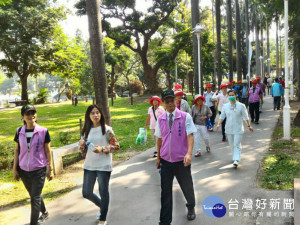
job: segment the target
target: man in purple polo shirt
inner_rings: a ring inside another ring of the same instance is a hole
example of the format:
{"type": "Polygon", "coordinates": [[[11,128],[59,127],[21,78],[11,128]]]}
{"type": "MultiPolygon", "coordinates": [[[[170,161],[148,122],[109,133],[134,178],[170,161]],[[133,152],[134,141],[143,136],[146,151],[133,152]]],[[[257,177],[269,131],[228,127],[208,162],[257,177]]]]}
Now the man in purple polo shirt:
{"type": "Polygon", "coordinates": [[[161,203],[160,220],[159,225],[170,225],[172,221],[172,189],[174,176],[175,176],[187,201],[186,206],[188,210],[187,217],[188,220],[194,220],[196,217],[194,208],[195,206],[195,199],[192,176],[191,175],[191,163],[194,141],[193,133],[198,132],[192,120],[192,118],[188,113],[180,111],[176,107],[174,91],[171,90],[162,92],[162,99],[166,108],[166,112],[159,117],[156,126],[154,135],[157,137],[157,161],[156,166],[157,168],[161,167],[161,203]]]}

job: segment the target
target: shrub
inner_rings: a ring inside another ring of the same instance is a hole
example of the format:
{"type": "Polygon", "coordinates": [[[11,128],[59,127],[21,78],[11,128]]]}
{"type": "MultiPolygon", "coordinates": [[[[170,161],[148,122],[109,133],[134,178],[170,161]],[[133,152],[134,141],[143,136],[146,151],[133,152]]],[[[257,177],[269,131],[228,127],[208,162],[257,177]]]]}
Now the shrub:
{"type": "Polygon", "coordinates": [[[12,163],[13,159],[14,152],[14,148],[13,144],[7,145],[0,144],[0,170],[8,169],[11,168],[12,163]]]}
{"type": "Polygon", "coordinates": [[[135,93],[142,94],[143,88],[142,82],[139,80],[133,80],[135,81],[130,81],[130,86],[132,93],[135,93]]]}
{"type": "Polygon", "coordinates": [[[66,145],[70,143],[71,139],[72,138],[70,133],[68,132],[60,132],[59,135],[59,140],[62,144],[66,145]]]}
{"type": "Polygon", "coordinates": [[[49,96],[47,92],[47,88],[39,88],[39,92],[37,96],[33,99],[34,104],[41,104],[46,103],[47,97],[49,96]]]}

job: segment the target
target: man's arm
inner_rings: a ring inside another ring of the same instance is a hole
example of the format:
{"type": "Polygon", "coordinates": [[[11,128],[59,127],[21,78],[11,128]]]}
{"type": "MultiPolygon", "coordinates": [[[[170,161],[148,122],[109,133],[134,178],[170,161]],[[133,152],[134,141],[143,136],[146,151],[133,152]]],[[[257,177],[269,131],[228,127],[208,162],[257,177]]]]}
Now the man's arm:
{"type": "Polygon", "coordinates": [[[188,146],[188,151],[184,158],[184,166],[186,167],[190,165],[191,165],[192,151],[193,153],[194,140],[193,133],[192,133],[187,136],[188,146]]]}

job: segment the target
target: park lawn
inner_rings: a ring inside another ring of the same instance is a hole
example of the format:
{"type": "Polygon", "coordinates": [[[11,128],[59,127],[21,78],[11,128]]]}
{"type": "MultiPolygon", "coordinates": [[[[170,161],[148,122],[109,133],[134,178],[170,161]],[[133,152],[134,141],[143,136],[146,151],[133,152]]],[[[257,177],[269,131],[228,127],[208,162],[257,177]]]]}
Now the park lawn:
{"type": "Polygon", "coordinates": [[[294,141],[284,141],[280,140],[283,136],[283,131],[282,127],[277,126],[274,131],[269,151],[264,158],[262,162],[262,173],[260,179],[261,187],[268,189],[279,190],[294,190],[294,178],[300,178],[300,127],[291,127],[291,135],[294,141]]]}
{"type": "MultiPolygon", "coordinates": [[[[134,151],[136,152],[145,150],[154,146],[154,142],[150,136],[150,132],[148,131],[149,136],[147,144],[144,146],[135,144],[135,140],[138,134],[139,127],[143,127],[147,116],[147,110],[149,106],[148,97],[136,97],[134,100],[134,105],[130,105],[128,98],[119,98],[114,101],[114,106],[110,107],[112,119],[112,126],[117,139],[120,143],[121,148],[118,152],[114,154],[114,160],[125,160],[124,153],[134,151]]],[[[80,101],[77,107],[72,106],[70,102],[55,104],[36,106],[38,115],[37,118],[40,125],[48,128],[51,138],[51,144],[52,148],[56,148],[68,144],[77,142],[80,138],[79,127],[79,117],[83,120],[86,109],[91,103],[80,101]]],[[[0,154],[0,162],[5,161],[11,162],[15,144],[13,140],[17,127],[22,126],[20,112],[20,108],[12,110],[4,111],[0,112],[0,129],[1,147],[8,148],[9,154],[0,154]]],[[[16,205],[26,204],[28,197],[27,193],[21,182],[14,181],[11,170],[4,170],[0,172],[0,196],[7,196],[0,199],[0,208],[16,205]]],[[[50,182],[46,182],[43,193],[46,201],[58,197],[62,194],[70,191],[77,183],[73,181],[65,182],[58,177],[50,182]]]]}

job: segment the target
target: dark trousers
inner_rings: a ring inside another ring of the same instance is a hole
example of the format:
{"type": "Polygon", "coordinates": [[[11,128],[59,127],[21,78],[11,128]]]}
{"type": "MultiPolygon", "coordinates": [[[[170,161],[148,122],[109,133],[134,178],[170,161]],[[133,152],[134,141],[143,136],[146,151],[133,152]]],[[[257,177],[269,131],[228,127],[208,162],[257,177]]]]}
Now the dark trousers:
{"type": "Polygon", "coordinates": [[[193,209],[195,206],[195,197],[194,193],[193,182],[191,174],[191,166],[185,167],[183,161],[172,163],[161,159],[161,202],[160,221],[159,225],[170,225],[172,221],[172,194],[173,180],[175,176],[180,186],[185,198],[187,202],[186,207],[189,209],[193,209]]]}
{"type": "Polygon", "coordinates": [[[216,111],[215,106],[214,106],[210,107],[210,108],[212,112],[212,117],[211,115],[210,120],[213,126],[214,126],[215,122],[216,115],[216,111]]]}
{"type": "Polygon", "coordinates": [[[246,98],[241,98],[241,103],[245,104],[246,108],[248,108],[248,97],[246,98]]]}
{"type": "Polygon", "coordinates": [[[19,169],[19,175],[22,181],[30,196],[31,200],[31,214],[30,225],[37,225],[38,220],[40,213],[40,212],[45,213],[46,211],[45,205],[41,196],[43,187],[45,182],[46,174],[46,167],[43,168],[38,170],[28,172],[21,169],[19,169]]]}
{"type": "MultiPolygon", "coordinates": [[[[222,123],[222,133],[224,140],[226,137],[225,132],[226,118],[225,118],[222,123]]],[[[221,115],[221,112],[219,112],[219,115],[221,115]]]]}
{"type": "Polygon", "coordinates": [[[254,103],[249,103],[249,110],[252,122],[254,119],[256,123],[257,122],[259,121],[259,110],[260,102],[256,102],[254,103]]]}
{"type": "Polygon", "coordinates": [[[275,96],[274,99],[274,110],[276,107],[279,111],[280,109],[281,96],[275,96]]]}
{"type": "Polygon", "coordinates": [[[101,209],[100,221],[106,221],[107,211],[108,213],[109,199],[109,179],[110,181],[111,172],[105,171],[92,171],[84,169],[84,175],[83,186],[82,191],[83,197],[91,201],[101,209]],[[95,194],[93,192],[94,187],[96,180],[97,177],[98,182],[100,198],[95,194]]]}

